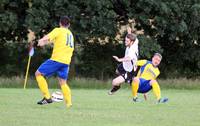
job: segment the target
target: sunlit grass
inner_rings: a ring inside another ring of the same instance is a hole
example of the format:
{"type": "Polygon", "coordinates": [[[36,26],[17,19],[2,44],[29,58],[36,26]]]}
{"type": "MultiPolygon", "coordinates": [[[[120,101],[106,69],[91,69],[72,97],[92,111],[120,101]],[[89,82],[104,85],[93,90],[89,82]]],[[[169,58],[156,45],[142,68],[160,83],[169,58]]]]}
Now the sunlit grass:
{"type": "MultiPolygon", "coordinates": [[[[95,89],[72,89],[72,95],[73,105],[71,109],[66,109],[64,102],[57,103],[53,103],[48,105],[40,106],[35,103],[42,98],[41,94],[39,89],[26,89],[0,88],[0,125],[5,126],[199,126],[200,124],[199,120],[200,114],[200,101],[199,99],[200,95],[200,91],[196,90],[162,90],[162,95],[169,97],[169,102],[165,104],[157,104],[152,92],[148,93],[148,100],[140,103],[133,103],[132,100],[130,90],[124,89],[119,90],[116,94],[111,96],[107,95],[107,90],[103,89],[99,90],[95,89]]],[[[55,91],[59,89],[51,89],[50,92],[55,91]]],[[[142,96],[139,97],[143,100],[142,96]]]]}
{"type": "MultiPolygon", "coordinates": [[[[200,79],[190,79],[182,78],[176,79],[176,78],[174,79],[159,79],[158,81],[161,87],[161,88],[170,89],[200,89],[200,79]]],[[[78,88],[97,89],[106,89],[111,87],[111,85],[112,79],[107,80],[105,81],[99,80],[92,78],[75,78],[69,80],[68,83],[72,88],[78,88]]],[[[5,88],[23,88],[24,82],[24,77],[0,77],[0,87],[5,88]]],[[[58,88],[60,87],[56,78],[54,77],[50,77],[52,78],[47,78],[47,83],[48,81],[49,88],[58,88]]],[[[36,88],[38,87],[36,81],[34,77],[30,77],[32,78],[28,78],[27,85],[26,87],[29,88],[36,88]]],[[[123,85],[122,84],[122,88],[129,88],[129,85],[127,84],[123,85]]]]}

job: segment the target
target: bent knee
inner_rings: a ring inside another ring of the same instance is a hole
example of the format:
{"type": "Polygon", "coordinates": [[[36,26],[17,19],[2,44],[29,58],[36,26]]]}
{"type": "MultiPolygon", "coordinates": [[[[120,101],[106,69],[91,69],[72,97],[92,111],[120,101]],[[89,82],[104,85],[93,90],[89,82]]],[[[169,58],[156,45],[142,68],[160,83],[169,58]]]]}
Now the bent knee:
{"type": "Polygon", "coordinates": [[[139,83],[139,78],[138,77],[134,77],[133,80],[133,82],[137,83],[135,82],[139,83]]]}
{"type": "Polygon", "coordinates": [[[114,79],[113,78],[112,84],[113,86],[117,86],[121,85],[121,83],[125,82],[124,78],[121,76],[118,77],[114,79]]]}
{"type": "Polygon", "coordinates": [[[67,84],[67,80],[65,79],[61,79],[63,78],[58,77],[58,79],[60,86],[67,84]]]}
{"type": "Polygon", "coordinates": [[[155,80],[151,80],[150,82],[151,86],[153,83],[157,83],[157,81],[155,80]]]}
{"type": "Polygon", "coordinates": [[[112,83],[113,86],[117,86],[119,84],[117,80],[113,80],[112,83]]]}
{"type": "Polygon", "coordinates": [[[38,76],[42,74],[38,71],[38,70],[35,72],[35,76],[38,76]]]}

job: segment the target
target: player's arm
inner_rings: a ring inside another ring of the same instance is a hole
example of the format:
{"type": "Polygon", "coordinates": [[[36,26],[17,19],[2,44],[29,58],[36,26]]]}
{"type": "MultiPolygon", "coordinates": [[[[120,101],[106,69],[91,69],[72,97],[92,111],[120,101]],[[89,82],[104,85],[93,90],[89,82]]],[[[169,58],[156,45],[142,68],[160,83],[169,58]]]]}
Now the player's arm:
{"type": "Polygon", "coordinates": [[[147,60],[139,60],[136,62],[136,66],[142,66],[146,64],[147,62],[147,60]]]}
{"type": "Polygon", "coordinates": [[[127,29],[127,33],[130,34],[132,33],[132,30],[130,26],[128,26],[127,29]]]}
{"type": "Polygon", "coordinates": [[[38,44],[38,46],[42,46],[41,47],[45,45],[49,42],[50,38],[49,39],[48,35],[45,35],[43,38],[39,39],[38,44]]]}
{"type": "MultiPolygon", "coordinates": [[[[127,29],[127,34],[132,34],[132,30],[130,26],[128,26],[127,29]]],[[[136,36],[136,39],[134,43],[137,44],[139,43],[139,41],[136,36]]]]}
{"type": "Polygon", "coordinates": [[[131,57],[127,56],[127,57],[120,58],[116,56],[113,56],[114,59],[119,62],[131,61],[131,57]]]}
{"type": "Polygon", "coordinates": [[[51,41],[55,39],[58,33],[58,29],[56,28],[54,29],[50,32],[50,33],[46,35],[38,41],[38,46],[43,46],[47,44],[51,41]]]}
{"type": "Polygon", "coordinates": [[[132,49],[131,49],[128,55],[122,58],[116,57],[118,56],[113,56],[113,57],[116,61],[120,62],[133,61],[135,63],[137,60],[137,52],[136,51],[138,47],[137,45],[132,49]]]}

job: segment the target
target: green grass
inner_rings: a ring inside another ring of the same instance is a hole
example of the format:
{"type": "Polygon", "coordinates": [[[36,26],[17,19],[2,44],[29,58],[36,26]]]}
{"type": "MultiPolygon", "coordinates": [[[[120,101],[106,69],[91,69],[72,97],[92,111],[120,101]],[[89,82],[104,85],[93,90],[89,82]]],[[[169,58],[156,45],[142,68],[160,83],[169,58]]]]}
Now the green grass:
{"type": "MultiPolygon", "coordinates": [[[[144,101],[140,103],[133,103],[131,99],[131,95],[130,90],[126,89],[122,89],[114,95],[111,96],[107,95],[107,90],[103,89],[99,90],[91,89],[72,89],[73,103],[73,107],[70,109],[66,109],[63,102],[40,106],[35,103],[41,98],[39,89],[30,89],[22,90],[24,89],[4,88],[0,88],[0,126],[200,126],[199,116],[200,117],[200,90],[163,90],[162,94],[169,97],[169,102],[165,104],[155,104],[155,99],[151,91],[148,95],[148,101],[144,101]]],[[[57,89],[50,89],[51,93],[57,89]]]]}
{"type": "MultiPolygon", "coordinates": [[[[198,88],[200,91],[200,82],[199,84],[200,79],[191,79],[181,78],[177,79],[176,78],[172,79],[159,79],[158,81],[162,89],[188,89],[193,90],[193,89],[197,90],[198,88]]],[[[104,81],[94,79],[90,78],[75,78],[68,81],[70,87],[75,88],[95,89],[107,89],[111,87],[111,83],[112,81],[111,79],[104,81]]],[[[0,77],[0,88],[23,88],[24,81],[24,77],[20,76],[18,77],[0,77]]],[[[52,77],[53,78],[47,78],[47,83],[48,81],[49,88],[60,88],[57,79],[52,77]]],[[[38,86],[34,77],[29,77],[27,83],[27,88],[38,88],[38,86]]],[[[122,88],[129,88],[129,85],[127,84],[125,85],[123,85],[122,88]]]]}
{"type": "MultiPolygon", "coordinates": [[[[106,81],[102,81],[91,78],[76,78],[68,81],[69,85],[74,88],[78,88],[97,89],[103,89],[107,88],[111,86],[111,80],[106,81]]],[[[23,88],[24,82],[24,77],[15,76],[13,77],[0,77],[0,88],[23,88]]],[[[61,86],[59,86],[57,78],[53,77],[46,79],[48,83],[49,88],[58,88],[61,86]]],[[[27,81],[26,87],[29,88],[38,88],[37,82],[36,81],[34,77],[29,77],[27,81]]]]}

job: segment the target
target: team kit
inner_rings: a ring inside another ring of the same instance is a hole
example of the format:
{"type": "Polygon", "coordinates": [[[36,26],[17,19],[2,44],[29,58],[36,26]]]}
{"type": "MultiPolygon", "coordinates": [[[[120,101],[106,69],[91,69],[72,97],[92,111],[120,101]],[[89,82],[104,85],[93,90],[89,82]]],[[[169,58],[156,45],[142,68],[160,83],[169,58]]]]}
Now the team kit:
{"type": "MultiPolygon", "coordinates": [[[[37,46],[43,47],[48,44],[53,43],[53,51],[50,59],[48,59],[39,66],[35,73],[36,80],[39,88],[42,94],[42,99],[37,102],[38,105],[42,105],[63,101],[66,103],[66,108],[71,108],[72,106],[71,90],[68,84],[67,80],[68,78],[69,68],[74,49],[74,38],[72,33],[69,29],[70,25],[70,19],[66,16],[62,16],[59,21],[59,27],[54,28],[51,32],[39,39],[37,46]],[[54,75],[52,74],[56,74],[61,88],[61,92],[55,92],[51,95],[48,88],[48,84],[45,78],[54,75]]],[[[151,60],[143,59],[138,59],[139,53],[138,49],[139,41],[136,35],[131,32],[131,28],[129,26],[127,29],[127,34],[125,38],[125,43],[124,41],[126,47],[124,57],[113,56],[113,59],[117,61],[119,64],[116,70],[117,77],[112,80],[112,88],[108,91],[108,95],[114,95],[120,88],[122,84],[126,83],[130,84],[131,88],[132,96],[132,101],[135,103],[142,101],[138,97],[138,93],[142,93],[146,101],[147,99],[147,93],[152,90],[154,95],[156,96],[156,103],[166,103],[169,99],[161,96],[161,90],[157,80],[158,75],[159,76],[160,72],[158,67],[161,62],[162,58],[161,54],[157,52],[153,55],[151,60]]]]}

